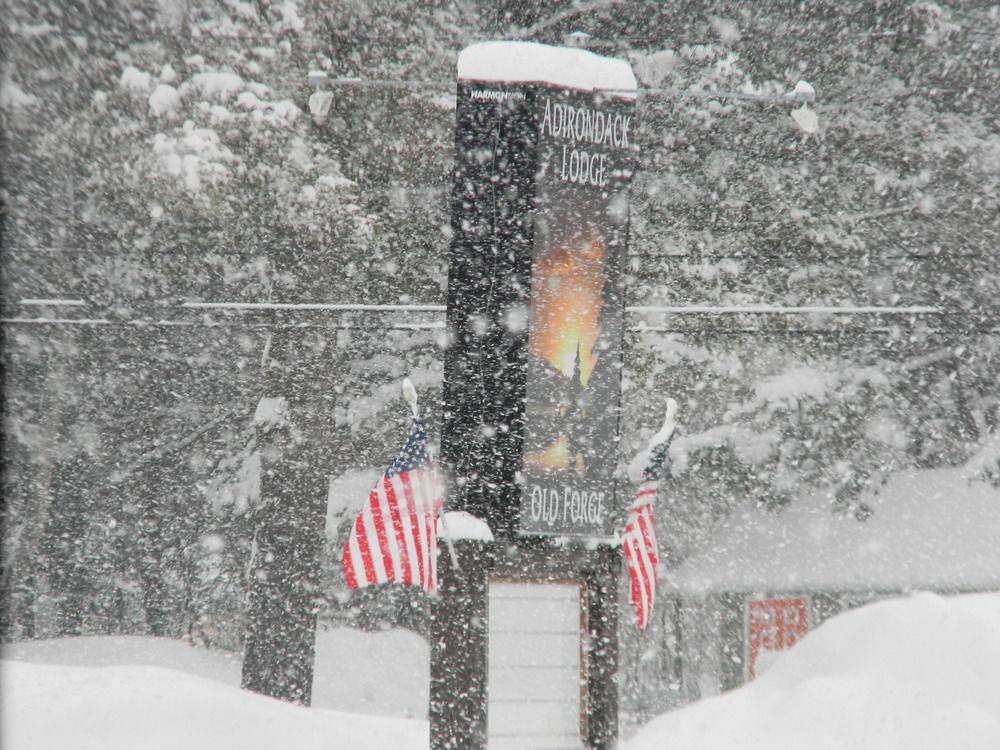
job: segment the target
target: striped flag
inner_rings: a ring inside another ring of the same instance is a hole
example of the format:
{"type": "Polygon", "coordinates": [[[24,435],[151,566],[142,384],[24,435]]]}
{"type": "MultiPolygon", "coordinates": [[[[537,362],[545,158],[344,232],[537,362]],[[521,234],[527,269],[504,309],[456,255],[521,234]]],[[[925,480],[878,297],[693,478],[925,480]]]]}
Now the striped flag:
{"type": "Polygon", "coordinates": [[[442,504],[441,487],[429,450],[426,430],[421,419],[415,417],[403,449],[370,493],[352,529],[343,550],[342,558],[347,584],[351,589],[382,583],[395,583],[420,586],[429,593],[436,588],[437,533],[436,520],[442,504]]]}
{"type": "Polygon", "coordinates": [[[622,539],[623,550],[630,579],[630,598],[636,612],[638,629],[645,629],[650,620],[655,596],[657,579],[658,551],[654,517],[652,504],[656,497],[661,465],[666,455],[669,443],[665,440],[651,447],[648,461],[642,473],[641,482],[635,494],[622,539]]]}

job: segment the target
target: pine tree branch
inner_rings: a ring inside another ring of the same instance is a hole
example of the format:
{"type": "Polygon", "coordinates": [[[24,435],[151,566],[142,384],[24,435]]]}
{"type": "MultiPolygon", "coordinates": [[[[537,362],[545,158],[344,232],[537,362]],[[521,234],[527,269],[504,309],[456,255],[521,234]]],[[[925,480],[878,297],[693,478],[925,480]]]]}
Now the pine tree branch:
{"type": "Polygon", "coordinates": [[[521,31],[516,38],[530,39],[549,28],[569,19],[595,11],[607,10],[622,4],[622,0],[595,0],[590,2],[576,4],[569,8],[554,14],[548,18],[544,19],[521,31]]]}
{"type": "Polygon", "coordinates": [[[184,437],[162,445],[138,457],[124,469],[113,473],[110,478],[111,483],[120,482],[142,466],[154,460],[159,459],[171,453],[189,446],[205,434],[238,411],[235,406],[224,410],[215,417],[202,425],[184,437]]]}

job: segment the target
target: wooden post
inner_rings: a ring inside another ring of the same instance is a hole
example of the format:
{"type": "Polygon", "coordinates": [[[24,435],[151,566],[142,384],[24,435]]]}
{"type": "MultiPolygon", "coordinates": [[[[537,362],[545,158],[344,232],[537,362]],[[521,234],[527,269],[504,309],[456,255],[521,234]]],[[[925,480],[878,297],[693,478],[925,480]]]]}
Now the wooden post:
{"type": "Polygon", "coordinates": [[[439,591],[431,603],[430,750],[485,750],[487,738],[487,709],[488,643],[487,638],[489,543],[456,540],[455,545],[461,569],[457,571],[443,555],[439,563],[439,591]]]}
{"type": "Polygon", "coordinates": [[[591,748],[598,749],[613,748],[617,740],[619,703],[618,688],[619,644],[618,629],[619,623],[617,593],[622,564],[620,550],[616,547],[603,546],[589,553],[595,567],[587,574],[588,596],[588,636],[590,640],[587,683],[587,740],[591,748]]]}

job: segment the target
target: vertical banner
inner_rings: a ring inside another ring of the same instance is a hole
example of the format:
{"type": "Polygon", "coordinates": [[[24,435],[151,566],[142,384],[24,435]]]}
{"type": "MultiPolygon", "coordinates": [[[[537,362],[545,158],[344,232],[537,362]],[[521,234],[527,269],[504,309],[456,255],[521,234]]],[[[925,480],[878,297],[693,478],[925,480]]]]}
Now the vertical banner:
{"type": "Polygon", "coordinates": [[[520,531],[564,535],[611,536],[621,519],[617,509],[614,476],[617,456],[624,303],[623,269],[628,225],[628,192],[632,169],[632,135],[634,103],[605,95],[546,89],[539,91],[535,102],[539,149],[528,336],[528,358],[520,531]]]}
{"type": "Polygon", "coordinates": [[[635,79],[627,63],[580,50],[517,42],[487,42],[465,49],[460,57],[456,117],[456,151],[449,274],[442,461],[450,477],[449,505],[486,519],[497,536],[540,535],[611,537],[625,514],[615,488],[624,306],[623,275],[628,227],[628,191],[635,159],[635,79]]]}

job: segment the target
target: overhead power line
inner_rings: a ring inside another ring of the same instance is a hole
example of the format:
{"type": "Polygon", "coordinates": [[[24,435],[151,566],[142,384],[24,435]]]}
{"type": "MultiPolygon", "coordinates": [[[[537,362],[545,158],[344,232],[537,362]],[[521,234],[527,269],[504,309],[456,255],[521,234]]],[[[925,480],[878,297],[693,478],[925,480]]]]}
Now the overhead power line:
{"type": "Polygon", "coordinates": [[[285,310],[298,311],[357,312],[442,312],[446,309],[444,305],[426,304],[364,304],[342,303],[271,303],[217,302],[184,302],[179,307],[187,309],[207,309],[241,311],[285,310]]]}
{"type": "MultiPolygon", "coordinates": [[[[445,305],[424,303],[403,304],[241,302],[195,302],[160,307],[164,315],[126,318],[102,312],[95,316],[10,316],[0,319],[4,325],[55,325],[99,327],[104,326],[140,328],[215,328],[236,327],[275,330],[309,329],[429,331],[442,330],[447,326],[442,317],[446,310],[445,305]],[[174,318],[172,314],[196,311],[220,313],[220,317],[174,318]],[[316,320],[334,313],[335,319],[316,320]],[[288,313],[296,314],[296,320],[288,320],[288,313]]],[[[889,306],[855,305],[807,305],[801,306],[757,304],[753,305],[639,305],[626,307],[625,313],[631,320],[627,329],[634,332],[652,332],[672,330],[662,325],[651,325],[641,319],[647,316],[715,316],[732,318],[741,316],[788,317],[833,316],[897,317],[956,316],[964,313],[927,305],[889,306]]],[[[32,299],[19,300],[18,306],[32,308],[87,308],[86,302],[74,299],[32,299]]]]}
{"type": "Polygon", "coordinates": [[[674,314],[705,314],[728,315],[754,314],[775,315],[810,315],[814,314],[829,315],[937,315],[943,312],[940,308],[932,306],[856,306],[852,305],[834,306],[745,305],[735,306],[688,305],[690,306],[633,306],[627,308],[627,312],[634,314],[651,313],[674,314]]]}
{"type": "MultiPolygon", "coordinates": [[[[941,307],[927,305],[889,306],[861,305],[789,305],[751,304],[747,305],[643,305],[627,306],[625,312],[632,315],[647,314],[718,314],[729,315],[752,314],[779,315],[820,314],[909,315],[937,315],[945,312],[941,307]]],[[[209,310],[233,313],[266,312],[322,312],[379,314],[446,313],[446,305],[427,303],[394,304],[250,302],[226,301],[213,302],[189,301],[173,306],[162,305],[162,309],[209,310]]],[[[86,307],[85,301],[72,299],[21,299],[17,304],[28,307],[86,307]]],[[[107,322],[114,322],[113,316],[107,322]]]]}

